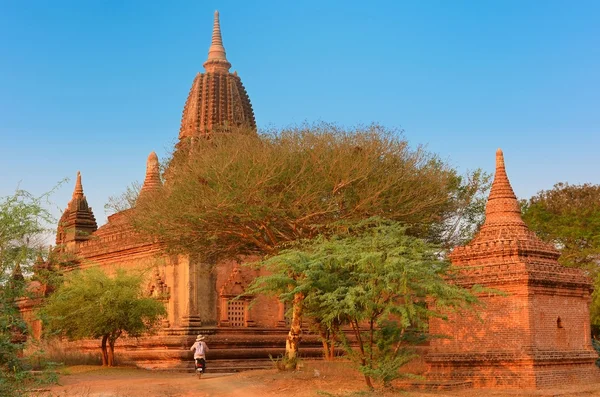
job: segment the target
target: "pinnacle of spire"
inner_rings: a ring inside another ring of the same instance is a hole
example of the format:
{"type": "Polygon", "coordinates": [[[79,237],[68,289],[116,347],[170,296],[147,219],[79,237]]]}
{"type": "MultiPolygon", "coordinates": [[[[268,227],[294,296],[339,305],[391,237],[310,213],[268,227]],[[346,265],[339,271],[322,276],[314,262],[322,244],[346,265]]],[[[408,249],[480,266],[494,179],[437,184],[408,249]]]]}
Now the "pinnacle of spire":
{"type": "Polygon", "coordinates": [[[149,154],[147,161],[146,168],[146,174],[144,182],[142,187],[142,191],[147,191],[154,190],[162,186],[162,183],[160,177],[160,171],[158,157],[154,151],[149,154]]]}
{"type": "Polygon", "coordinates": [[[13,270],[12,277],[13,280],[23,280],[24,278],[21,268],[20,264],[21,263],[17,262],[13,270]]]}
{"type": "Polygon", "coordinates": [[[215,11],[211,45],[208,52],[208,58],[204,65],[207,72],[223,71],[228,72],[231,65],[227,60],[226,53],[222,40],[218,11],[215,11]]]}
{"type": "Polygon", "coordinates": [[[521,218],[520,206],[506,174],[504,158],[502,150],[498,149],[496,153],[496,169],[494,178],[486,207],[486,219],[484,225],[499,224],[524,224],[521,218]]]}
{"type": "Polygon", "coordinates": [[[77,175],[76,183],[75,188],[72,197],[73,199],[78,198],[82,198],[84,197],[82,184],[81,179],[81,175],[79,171],[78,170],[77,175]]]}

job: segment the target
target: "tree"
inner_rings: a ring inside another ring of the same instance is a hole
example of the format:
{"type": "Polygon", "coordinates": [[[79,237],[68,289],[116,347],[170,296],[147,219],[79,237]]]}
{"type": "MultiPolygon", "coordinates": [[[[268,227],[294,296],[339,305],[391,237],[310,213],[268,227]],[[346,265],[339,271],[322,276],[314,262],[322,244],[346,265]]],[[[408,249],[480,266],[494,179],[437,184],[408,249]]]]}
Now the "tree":
{"type": "Polygon", "coordinates": [[[566,183],[558,183],[550,190],[541,191],[530,199],[522,202],[523,219],[534,232],[542,239],[552,243],[561,250],[560,263],[566,266],[584,268],[596,275],[600,257],[600,185],[585,184],[581,185],[570,185],[566,183]]]}
{"type": "Polygon", "coordinates": [[[28,273],[34,260],[43,250],[43,235],[47,230],[46,226],[51,220],[51,216],[43,206],[43,201],[48,197],[47,193],[38,198],[23,190],[17,190],[13,195],[0,198],[0,396],[21,395],[24,376],[22,362],[19,357],[26,340],[27,327],[20,315],[16,300],[26,294],[26,281],[23,273],[28,273]]]}
{"type": "Polygon", "coordinates": [[[101,338],[102,360],[104,366],[114,366],[114,348],[116,340],[124,333],[134,337],[153,331],[159,324],[160,318],[167,313],[163,303],[144,294],[141,274],[126,273],[123,269],[117,269],[113,277],[96,267],[80,271],[74,271],[66,275],[64,283],[51,295],[43,309],[43,317],[47,332],[67,337],[74,340],[89,338],[101,338]]]}
{"type": "Polygon", "coordinates": [[[195,141],[189,147],[177,149],[165,170],[166,188],[137,201],[135,211],[131,212],[133,224],[137,230],[161,241],[174,251],[198,254],[208,262],[228,257],[274,254],[285,244],[327,233],[330,225],[341,220],[356,221],[374,216],[380,216],[410,225],[408,233],[448,243],[470,225],[463,221],[468,208],[477,208],[477,196],[486,188],[485,175],[478,172],[465,179],[436,156],[419,147],[413,151],[400,133],[376,125],[352,130],[346,130],[326,124],[260,134],[246,132],[213,134],[195,141]]]}
{"type": "Polygon", "coordinates": [[[581,185],[570,185],[566,183],[558,183],[550,190],[541,191],[530,199],[521,202],[523,219],[534,232],[542,239],[551,243],[561,251],[559,262],[566,266],[584,269],[594,281],[595,287],[590,308],[592,324],[598,331],[600,327],[600,185],[585,184],[581,185]]]}
{"type": "Polygon", "coordinates": [[[110,214],[128,210],[134,207],[139,196],[141,189],[140,183],[136,181],[130,184],[122,194],[115,196],[110,196],[107,202],[104,207],[106,213],[110,214]]]}
{"type": "Polygon", "coordinates": [[[464,289],[449,282],[452,276],[448,262],[440,260],[440,248],[406,234],[406,227],[394,221],[370,220],[349,228],[346,232],[329,237],[321,236],[298,247],[285,250],[261,263],[272,274],[256,278],[247,293],[271,293],[286,301],[294,300],[294,323],[297,313],[313,318],[332,333],[337,333],[345,343],[348,355],[364,375],[366,383],[372,389],[372,378],[388,383],[400,376],[398,369],[413,358],[412,344],[427,337],[428,319],[432,317],[445,318],[448,311],[465,310],[478,301],[473,291],[464,289]],[[350,325],[358,348],[353,350],[344,333],[338,331],[341,325],[350,325]]]}

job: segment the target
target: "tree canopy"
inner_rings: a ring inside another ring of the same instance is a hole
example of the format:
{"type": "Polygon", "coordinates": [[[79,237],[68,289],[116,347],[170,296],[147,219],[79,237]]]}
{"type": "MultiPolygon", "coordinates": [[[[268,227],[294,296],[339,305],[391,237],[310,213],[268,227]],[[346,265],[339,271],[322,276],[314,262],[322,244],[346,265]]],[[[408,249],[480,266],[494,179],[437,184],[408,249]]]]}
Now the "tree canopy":
{"type": "Polygon", "coordinates": [[[42,252],[43,234],[47,231],[46,226],[51,220],[51,216],[42,204],[47,195],[36,197],[23,190],[17,190],[13,195],[0,198],[0,396],[21,395],[22,380],[25,375],[19,355],[26,340],[27,327],[20,315],[16,300],[26,294],[24,273],[27,273],[36,257],[42,252]]]}
{"type": "Polygon", "coordinates": [[[481,207],[482,193],[487,187],[486,176],[478,171],[465,179],[438,157],[422,148],[411,149],[400,133],[375,125],[353,129],[342,129],[327,123],[259,134],[243,133],[216,133],[206,138],[200,138],[184,150],[176,150],[167,167],[165,188],[137,201],[132,222],[138,230],[160,240],[177,251],[192,252],[208,258],[272,254],[287,243],[327,233],[331,224],[341,221],[354,221],[379,216],[411,225],[408,233],[438,241],[449,242],[463,231],[468,210],[481,207]]]}
{"type": "Polygon", "coordinates": [[[277,296],[280,300],[294,303],[292,326],[301,320],[297,316],[305,316],[316,322],[323,339],[330,338],[324,349],[332,349],[335,337],[345,343],[347,353],[363,374],[370,387],[372,377],[387,383],[400,376],[398,368],[413,358],[412,344],[426,337],[428,319],[432,317],[445,318],[449,311],[466,310],[478,300],[472,292],[452,284],[449,263],[440,259],[440,248],[425,241],[406,234],[406,227],[396,222],[371,219],[350,227],[347,232],[329,237],[320,236],[291,249],[287,249],[259,264],[268,268],[270,275],[258,277],[247,290],[247,294],[265,293],[277,296]],[[354,350],[339,328],[344,325],[351,325],[359,351],[354,350]]]}
{"type": "Polygon", "coordinates": [[[567,266],[583,268],[595,276],[599,265],[600,257],[600,185],[585,184],[581,185],[571,185],[567,183],[558,183],[550,190],[544,190],[526,201],[522,202],[523,218],[530,228],[541,238],[556,245],[561,251],[560,263],[567,266]]]}
{"type": "Polygon", "coordinates": [[[63,283],[48,299],[43,309],[43,317],[47,333],[65,336],[74,340],[88,338],[102,338],[102,353],[103,365],[114,366],[114,346],[117,339],[124,333],[134,337],[153,330],[158,326],[160,319],[167,313],[163,303],[144,294],[141,274],[128,273],[121,269],[117,269],[114,275],[110,276],[97,267],[79,271],[73,271],[67,274],[63,283]]]}

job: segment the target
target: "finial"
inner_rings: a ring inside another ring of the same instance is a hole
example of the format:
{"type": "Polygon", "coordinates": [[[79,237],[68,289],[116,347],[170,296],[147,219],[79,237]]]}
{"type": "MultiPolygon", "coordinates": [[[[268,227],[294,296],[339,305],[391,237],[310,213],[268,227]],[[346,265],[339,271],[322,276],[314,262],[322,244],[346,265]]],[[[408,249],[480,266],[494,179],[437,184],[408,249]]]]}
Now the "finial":
{"type": "Polygon", "coordinates": [[[81,175],[79,171],[77,173],[76,183],[72,198],[82,198],[84,194],[83,193],[83,189],[81,179],[81,175]]]}
{"type": "Polygon", "coordinates": [[[219,70],[223,70],[228,71],[231,66],[231,64],[227,61],[225,49],[223,45],[218,11],[215,11],[211,45],[208,54],[208,58],[204,65],[208,72],[213,72],[219,70]]]}
{"type": "Polygon", "coordinates": [[[496,152],[496,168],[494,178],[486,207],[486,219],[484,224],[501,223],[514,223],[523,224],[521,217],[519,205],[506,173],[503,151],[499,148],[496,152]]]}
{"type": "Polygon", "coordinates": [[[496,169],[498,169],[500,167],[504,168],[505,166],[503,154],[501,148],[498,148],[496,152],[496,169]]]}
{"type": "Polygon", "coordinates": [[[218,59],[221,60],[226,60],[226,53],[223,45],[218,11],[215,11],[212,38],[211,47],[210,45],[208,56],[208,60],[218,59]]]}
{"type": "Polygon", "coordinates": [[[158,158],[155,152],[153,150],[149,155],[147,161],[147,170],[152,164],[153,168],[155,164],[157,168],[158,166],[158,158]]]}

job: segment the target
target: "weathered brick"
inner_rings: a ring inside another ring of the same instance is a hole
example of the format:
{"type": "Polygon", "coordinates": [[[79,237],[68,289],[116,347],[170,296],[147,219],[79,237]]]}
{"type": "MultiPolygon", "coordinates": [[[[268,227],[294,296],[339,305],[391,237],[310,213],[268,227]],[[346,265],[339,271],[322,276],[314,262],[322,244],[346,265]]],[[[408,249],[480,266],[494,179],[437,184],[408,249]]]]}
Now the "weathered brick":
{"type": "Polygon", "coordinates": [[[484,306],[475,313],[451,314],[448,322],[436,319],[430,322],[430,333],[448,335],[450,339],[433,339],[426,357],[430,369],[428,376],[433,380],[471,381],[475,387],[495,387],[502,388],[545,387],[577,382],[598,381],[599,372],[594,363],[597,356],[591,345],[589,313],[591,282],[579,269],[566,268],[558,264],[559,253],[555,248],[538,239],[522,221],[518,202],[506,175],[503,154],[499,149],[496,159],[496,173],[486,208],[486,219],[478,235],[466,246],[456,248],[451,255],[452,264],[461,272],[457,283],[466,287],[477,284],[503,291],[506,295],[483,294],[479,297],[484,306]]]}

